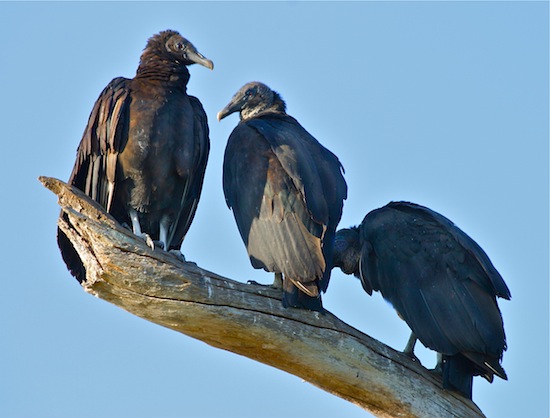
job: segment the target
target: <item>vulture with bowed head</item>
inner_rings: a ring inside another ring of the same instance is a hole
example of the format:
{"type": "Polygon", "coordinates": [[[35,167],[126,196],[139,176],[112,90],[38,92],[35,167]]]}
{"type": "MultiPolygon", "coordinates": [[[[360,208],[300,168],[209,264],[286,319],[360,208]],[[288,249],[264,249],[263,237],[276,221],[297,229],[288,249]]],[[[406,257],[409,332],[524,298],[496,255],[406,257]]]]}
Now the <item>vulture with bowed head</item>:
{"type": "Polygon", "coordinates": [[[494,375],[507,380],[506,374],[500,363],[507,346],[501,313],[497,303],[497,296],[509,300],[511,296],[508,287],[483,250],[477,243],[445,217],[425,207],[407,202],[392,202],[387,205],[368,213],[359,227],[339,230],[335,237],[333,265],[347,274],[352,274],[359,278],[365,291],[370,295],[375,291],[380,291],[383,297],[392,304],[396,311],[413,331],[405,352],[414,358],[413,348],[417,338],[427,347],[439,353],[439,361],[436,370],[442,373],[444,388],[456,390],[471,399],[473,376],[480,375],[492,383],[494,375]]]}

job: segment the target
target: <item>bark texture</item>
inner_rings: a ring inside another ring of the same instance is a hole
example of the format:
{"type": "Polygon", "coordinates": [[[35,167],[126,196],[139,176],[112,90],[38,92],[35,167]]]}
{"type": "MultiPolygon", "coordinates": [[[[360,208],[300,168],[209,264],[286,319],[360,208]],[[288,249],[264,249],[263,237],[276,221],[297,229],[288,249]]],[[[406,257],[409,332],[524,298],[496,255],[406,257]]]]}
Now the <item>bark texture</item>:
{"type": "Polygon", "coordinates": [[[128,230],[122,227],[96,203],[75,188],[53,178],[39,177],[40,182],[58,196],[61,209],[68,214],[68,222],[60,218],[59,226],[76,248],[87,270],[87,281],[82,285],[85,291],[120,307],[138,316],[205,342],[209,345],[239,354],[295,375],[332,394],[347,400],[380,417],[483,417],[482,413],[474,403],[455,393],[443,390],[440,378],[402,354],[348,325],[333,315],[294,309],[284,309],[281,304],[281,292],[275,289],[234,281],[185,262],[161,250],[153,250],[128,230]]]}

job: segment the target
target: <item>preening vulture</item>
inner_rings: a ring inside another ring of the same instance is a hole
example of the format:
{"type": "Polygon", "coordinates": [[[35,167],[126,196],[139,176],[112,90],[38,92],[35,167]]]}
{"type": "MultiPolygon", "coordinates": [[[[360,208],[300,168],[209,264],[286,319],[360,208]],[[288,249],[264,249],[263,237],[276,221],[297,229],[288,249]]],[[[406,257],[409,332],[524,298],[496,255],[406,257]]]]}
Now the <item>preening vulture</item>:
{"type": "Polygon", "coordinates": [[[369,213],[358,227],[340,230],[336,233],[333,264],[347,274],[353,274],[360,279],[364,290],[370,295],[373,290],[379,291],[411,328],[413,335],[405,351],[413,355],[415,336],[427,347],[438,352],[440,359],[437,369],[442,372],[444,388],[457,390],[471,400],[473,375],[481,375],[491,383],[494,375],[507,379],[506,373],[500,364],[506,345],[503,323],[496,297],[511,299],[510,291],[502,278],[480,246],[445,217],[423,206],[405,202],[393,202],[369,213]]]}
{"type": "Polygon", "coordinates": [[[223,171],[223,188],[227,204],[233,211],[239,231],[246,247],[253,267],[274,273],[283,279],[283,305],[313,310],[322,311],[321,292],[326,291],[330,276],[334,233],[342,213],[343,202],[347,194],[347,187],[342,174],[343,169],[337,157],[324,147],[293,118],[286,113],[286,106],[280,95],[262,83],[253,82],[245,85],[238,91],[227,106],[217,114],[219,120],[234,112],[240,112],[241,121],[230,135],[225,152],[223,171]]]}
{"type": "MultiPolygon", "coordinates": [[[[196,63],[213,70],[213,63],[199,53],[191,43],[175,31],[167,30],[150,37],[141,56],[136,75],[133,79],[119,77],[112,80],[102,92],[94,105],[77,152],[76,160],[69,182],[98,202],[122,224],[131,225],[135,234],[157,241],[166,250],[179,250],[194,216],[200,195],[209,151],[209,135],[206,115],[199,100],[187,94],[186,87],[190,76],[187,66],[196,63]]],[[[80,258],[64,233],[58,229],[58,243],[64,260],[72,274],[81,282],[85,280],[85,272],[80,258]]]]}

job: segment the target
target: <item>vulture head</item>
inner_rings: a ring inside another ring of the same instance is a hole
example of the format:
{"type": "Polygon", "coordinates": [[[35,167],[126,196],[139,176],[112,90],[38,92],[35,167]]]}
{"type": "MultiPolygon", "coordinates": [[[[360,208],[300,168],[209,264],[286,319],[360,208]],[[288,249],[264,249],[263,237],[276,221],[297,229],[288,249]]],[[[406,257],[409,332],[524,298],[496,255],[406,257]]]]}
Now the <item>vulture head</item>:
{"type": "Polygon", "coordinates": [[[246,84],[235,94],[231,100],[217,115],[218,121],[235,112],[240,112],[240,120],[246,120],[256,116],[262,113],[268,112],[285,113],[286,106],[280,95],[261,82],[251,82],[246,84]]]}
{"type": "Polygon", "coordinates": [[[141,57],[142,64],[152,59],[159,59],[186,66],[196,63],[212,70],[213,68],[213,62],[199,53],[192,43],[180,35],[177,31],[170,30],[166,30],[154,35],[149,39],[141,57]]]}
{"type": "Polygon", "coordinates": [[[358,227],[352,227],[338,230],[334,239],[333,256],[333,266],[338,267],[346,274],[354,274],[359,277],[359,263],[361,255],[361,247],[358,227]]]}

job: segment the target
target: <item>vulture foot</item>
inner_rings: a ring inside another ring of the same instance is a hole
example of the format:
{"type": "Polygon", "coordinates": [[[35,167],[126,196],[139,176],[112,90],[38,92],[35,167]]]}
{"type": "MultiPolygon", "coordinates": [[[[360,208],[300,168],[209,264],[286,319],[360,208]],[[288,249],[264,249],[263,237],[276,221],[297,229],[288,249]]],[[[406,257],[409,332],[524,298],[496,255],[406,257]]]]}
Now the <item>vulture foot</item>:
{"type": "Polygon", "coordinates": [[[431,372],[438,375],[442,375],[443,371],[443,359],[441,354],[439,353],[438,352],[437,359],[437,363],[435,367],[436,368],[430,369],[430,373],[431,372]]]}
{"type": "Polygon", "coordinates": [[[268,287],[276,289],[282,289],[282,274],[280,273],[275,273],[275,279],[273,283],[267,285],[259,283],[253,280],[248,280],[247,282],[248,284],[252,284],[257,286],[268,287]]]}
{"type": "Polygon", "coordinates": [[[266,287],[270,288],[279,289],[278,287],[274,286],[274,284],[263,284],[258,282],[254,280],[249,280],[248,279],[247,284],[255,285],[256,286],[260,286],[265,288],[266,287]]]}
{"type": "Polygon", "coordinates": [[[247,284],[251,284],[253,285],[267,287],[265,286],[270,286],[272,285],[267,285],[259,283],[254,280],[249,280],[248,279],[247,284]]]}
{"type": "Polygon", "coordinates": [[[412,332],[410,336],[404,351],[403,349],[403,353],[413,361],[418,363],[418,364],[422,365],[419,359],[414,353],[414,349],[417,339],[416,335],[412,332]]]}
{"type": "MultiPolygon", "coordinates": [[[[170,254],[179,260],[179,261],[186,262],[185,256],[178,250],[169,250],[168,253],[170,254]]],[[[192,263],[191,261],[191,263],[196,265],[196,263],[192,263]]]]}
{"type": "Polygon", "coordinates": [[[420,365],[422,365],[422,364],[419,358],[413,353],[402,352],[404,354],[414,362],[416,362],[420,365]]]}
{"type": "Polygon", "coordinates": [[[155,242],[149,235],[145,233],[140,233],[142,234],[137,234],[138,237],[144,240],[148,247],[150,247],[153,251],[155,248],[155,242]]]}

